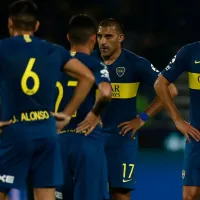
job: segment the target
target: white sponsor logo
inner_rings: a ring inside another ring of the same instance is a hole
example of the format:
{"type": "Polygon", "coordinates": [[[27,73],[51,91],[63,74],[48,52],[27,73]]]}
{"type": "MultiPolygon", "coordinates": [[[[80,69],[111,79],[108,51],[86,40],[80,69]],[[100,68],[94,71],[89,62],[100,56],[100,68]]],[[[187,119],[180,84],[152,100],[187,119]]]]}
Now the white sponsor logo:
{"type": "Polygon", "coordinates": [[[167,71],[171,69],[170,63],[171,64],[173,64],[175,62],[176,58],[176,56],[174,56],[174,57],[169,64],[169,65],[166,66],[165,69],[167,71]]]}
{"type": "Polygon", "coordinates": [[[158,73],[160,73],[159,69],[158,71],[151,63],[151,66],[152,70],[158,73]]]}
{"type": "Polygon", "coordinates": [[[172,68],[168,65],[165,69],[167,71],[171,69],[172,68]]]}
{"type": "Polygon", "coordinates": [[[61,192],[57,192],[56,190],[55,195],[57,199],[63,199],[63,196],[61,192]]]}
{"type": "Polygon", "coordinates": [[[101,77],[102,77],[106,78],[110,80],[109,73],[107,69],[103,69],[99,72],[101,73],[101,77]]]}
{"type": "Polygon", "coordinates": [[[186,178],[185,177],[185,173],[186,174],[185,170],[182,170],[182,179],[186,178]]]}
{"type": "Polygon", "coordinates": [[[175,57],[171,60],[170,64],[173,64],[175,62],[176,58],[176,56],[173,56],[175,57]]]}
{"type": "Polygon", "coordinates": [[[14,183],[14,179],[15,177],[14,176],[6,175],[0,175],[0,181],[4,183],[14,184],[12,183],[14,183]]]}

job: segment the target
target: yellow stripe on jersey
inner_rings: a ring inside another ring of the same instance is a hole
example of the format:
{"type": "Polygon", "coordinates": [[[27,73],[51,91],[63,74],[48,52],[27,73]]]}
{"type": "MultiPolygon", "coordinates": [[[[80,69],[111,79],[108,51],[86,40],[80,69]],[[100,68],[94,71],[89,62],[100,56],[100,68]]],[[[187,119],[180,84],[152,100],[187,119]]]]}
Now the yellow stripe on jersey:
{"type": "MultiPolygon", "coordinates": [[[[138,88],[140,83],[138,82],[134,82],[136,83],[111,83],[112,87],[112,98],[117,99],[127,99],[132,98],[137,96],[137,94],[138,88]]],[[[98,90],[97,93],[98,95],[98,90]]]]}
{"type": "Polygon", "coordinates": [[[137,95],[138,88],[140,83],[138,82],[134,83],[114,83],[110,84],[112,85],[112,98],[126,99],[136,97],[137,95]]]}
{"type": "MultiPolygon", "coordinates": [[[[112,98],[119,99],[127,99],[132,98],[137,96],[137,94],[138,88],[140,83],[138,82],[134,83],[111,83],[112,87],[112,98]]],[[[76,87],[78,82],[79,81],[68,81],[67,86],[76,87]]],[[[97,93],[98,95],[98,91],[97,89],[97,93]]]]}
{"type": "Polygon", "coordinates": [[[67,86],[74,87],[76,87],[78,83],[78,81],[68,81],[67,84],[67,86]]]}
{"type": "Polygon", "coordinates": [[[191,89],[200,90],[200,73],[194,73],[188,72],[189,80],[189,88],[191,89]]]}

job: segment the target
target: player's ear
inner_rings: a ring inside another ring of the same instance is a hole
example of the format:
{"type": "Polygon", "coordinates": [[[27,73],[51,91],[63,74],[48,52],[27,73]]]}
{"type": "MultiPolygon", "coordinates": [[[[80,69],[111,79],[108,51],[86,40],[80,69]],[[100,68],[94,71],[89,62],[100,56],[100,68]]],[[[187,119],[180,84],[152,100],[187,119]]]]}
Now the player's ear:
{"type": "Polygon", "coordinates": [[[10,36],[12,36],[14,32],[13,33],[14,25],[11,17],[9,17],[8,20],[8,28],[10,36]]]}
{"type": "Polygon", "coordinates": [[[96,34],[93,34],[90,38],[93,43],[95,44],[96,42],[96,34]]]}
{"type": "Polygon", "coordinates": [[[40,24],[40,22],[38,20],[36,23],[34,32],[37,32],[39,28],[40,24]]]}
{"type": "Polygon", "coordinates": [[[9,17],[8,20],[8,29],[13,28],[13,22],[11,17],[9,17]]]}
{"type": "Polygon", "coordinates": [[[66,36],[68,41],[70,41],[70,37],[68,33],[67,36],[66,36]]]}
{"type": "Polygon", "coordinates": [[[90,44],[91,44],[90,48],[91,52],[93,51],[96,43],[96,34],[93,34],[90,38],[90,42],[91,40],[90,44]]]}
{"type": "Polygon", "coordinates": [[[124,41],[124,34],[120,34],[119,39],[119,41],[120,43],[124,41]]]}

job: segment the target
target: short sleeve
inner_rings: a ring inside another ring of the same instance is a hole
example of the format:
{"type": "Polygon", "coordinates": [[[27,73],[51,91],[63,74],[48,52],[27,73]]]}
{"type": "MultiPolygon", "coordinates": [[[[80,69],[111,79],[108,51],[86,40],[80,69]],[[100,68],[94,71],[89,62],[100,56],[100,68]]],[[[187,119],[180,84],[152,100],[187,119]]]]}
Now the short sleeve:
{"type": "Polygon", "coordinates": [[[143,58],[140,58],[140,60],[137,64],[137,70],[139,73],[140,81],[142,81],[142,83],[146,83],[145,84],[153,86],[157,78],[160,73],[160,71],[155,68],[152,63],[147,60],[148,59],[143,58]]]}
{"type": "Polygon", "coordinates": [[[94,73],[95,80],[95,84],[98,85],[102,82],[106,82],[110,83],[110,79],[108,70],[106,65],[102,62],[97,61],[94,63],[96,63],[94,68],[92,69],[94,69],[93,73],[94,73]]]}
{"type": "Polygon", "coordinates": [[[180,74],[188,69],[189,63],[189,59],[188,46],[182,47],[166,68],[162,71],[162,75],[170,82],[174,82],[180,75],[180,74]]]}

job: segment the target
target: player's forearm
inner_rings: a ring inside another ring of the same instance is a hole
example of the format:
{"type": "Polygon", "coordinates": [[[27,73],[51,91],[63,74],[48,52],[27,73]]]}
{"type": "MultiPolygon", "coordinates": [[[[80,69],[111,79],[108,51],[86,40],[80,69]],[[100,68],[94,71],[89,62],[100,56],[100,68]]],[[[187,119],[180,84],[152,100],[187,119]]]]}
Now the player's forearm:
{"type": "Polygon", "coordinates": [[[160,97],[156,97],[152,102],[149,107],[145,110],[146,114],[150,117],[153,117],[154,116],[161,111],[164,107],[164,106],[162,102],[159,98],[160,97]]]}
{"type": "Polygon", "coordinates": [[[74,113],[79,107],[84,100],[87,96],[87,95],[89,92],[93,84],[93,82],[92,82],[86,78],[84,77],[80,79],[79,78],[78,83],[74,92],[74,94],[71,99],[67,106],[65,107],[64,112],[67,116],[72,116],[74,113]]]}
{"type": "Polygon", "coordinates": [[[97,100],[92,110],[93,113],[97,116],[99,116],[106,106],[110,101],[110,99],[108,98],[104,98],[106,97],[98,99],[98,102],[97,100]]]}
{"type": "MultiPolygon", "coordinates": [[[[157,96],[153,101],[149,107],[147,108],[145,112],[146,112],[149,117],[152,117],[159,113],[164,107],[164,105],[161,99],[157,96]]],[[[171,84],[168,86],[167,87],[170,94],[171,98],[173,98],[178,95],[178,92],[175,86],[173,85],[175,84],[171,84]]]]}
{"type": "Polygon", "coordinates": [[[96,99],[96,101],[94,105],[92,110],[94,114],[98,116],[103,111],[106,106],[110,101],[111,100],[112,92],[110,85],[109,87],[108,87],[104,90],[101,91],[101,89],[96,99]]]}
{"type": "Polygon", "coordinates": [[[177,109],[173,101],[173,99],[168,88],[169,84],[163,82],[158,79],[155,84],[154,87],[156,92],[158,96],[162,102],[164,106],[168,112],[169,115],[176,124],[176,122],[177,120],[181,118],[180,114],[177,109]]]}

